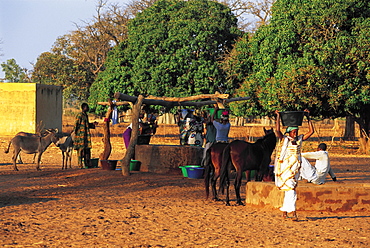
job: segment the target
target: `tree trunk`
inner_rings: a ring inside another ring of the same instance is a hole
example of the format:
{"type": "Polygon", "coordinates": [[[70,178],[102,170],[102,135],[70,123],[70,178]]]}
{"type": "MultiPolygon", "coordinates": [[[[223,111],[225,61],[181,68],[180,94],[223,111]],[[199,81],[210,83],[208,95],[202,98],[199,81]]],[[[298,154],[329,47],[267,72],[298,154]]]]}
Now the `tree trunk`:
{"type": "Polygon", "coordinates": [[[370,154],[370,148],[369,141],[370,143],[369,132],[370,130],[367,130],[367,133],[365,129],[360,129],[360,136],[359,140],[360,146],[359,151],[360,149],[360,153],[369,154],[370,154]]]}
{"type": "Polygon", "coordinates": [[[110,106],[106,114],[106,118],[104,119],[103,132],[104,137],[103,138],[104,148],[103,152],[99,155],[100,160],[108,160],[109,157],[111,153],[111,148],[112,148],[110,140],[110,126],[109,126],[111,118],[112,118],[112,114],[114,106],[114,103],[110,100],[112,99],[108,99],[109,105],[110,106]]]}
{"type": "Polygon", "coordinates": [[[126,150],[126,153],[121,163],[122,173],[123,176],[129,176],[130,174],[129,168],[131,159],[133,157],[135,150],[135,146],[137,143],[139,128],[139,114],[141,109],[141,105],[143,104],[144,97],[141,95],[139,95],[136,102],[133,107],[132,116],[132,131],[130,141],[130,143],[126,150]]]}
{"type": "Polygon", "coordinates": [[[355,124],[353,117],[349,116],[347,116],[346,119],[345,130],[343,138],[343,140],[354,140],[355,138],[355,127],[354,122],[355,124]]]}
{"type": "Polygon", "coordinates": [[[360,132],[360,152],[366,154],[370,154],[370,144],[369,146],[370,138],[370,115],[368,114],[370,111],[370,107],[366,109],[361,113],[360,118],[356,118],[355,121],[358,123],[360,132]]]}
{"type": "Polygon", "coordinates": [[[368,146],[369,140],[365,137],[362,135],[361,134],[359,139],[360,147],[359,149],[360,153],[366,154],[370,154],[369,148],[368,146]]]}

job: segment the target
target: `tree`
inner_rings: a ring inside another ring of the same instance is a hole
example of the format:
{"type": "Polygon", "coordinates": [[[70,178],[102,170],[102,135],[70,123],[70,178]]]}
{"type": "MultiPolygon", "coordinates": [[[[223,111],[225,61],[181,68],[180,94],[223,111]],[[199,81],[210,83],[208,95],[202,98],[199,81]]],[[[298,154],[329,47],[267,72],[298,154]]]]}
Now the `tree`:
{"type": "Polygon", "coordinates": [[[255,0],[251,1],[235,0],[220,0],[219,2],[224,4],[228,6],[238,19],[239,23],[239,27],[243,30],[250,31],[255,31],[259,27],[263,25],[267,25],[271,16],[271,7],[276,0],[255,0]]]}
{"type": "Polygon", "coordinates": [[[71,100],[75,100],[86,101],[88,98],[88,91],[90,86],[89,82],[92,82],[93,74],[89,71],[75,63],[75,61],[60,53],[44,52],[37,58],[37,62],[34,66],[34,71],[32,75],[32,81],[38,83],[43,84],[63,86],[64,88],[64,100],[67,104],[71,100]]]}
{"type": "Polygon", "coordinates": [[[108,96],[112,96],[116,90],[126,94],[132,95],[183,96],[212,93],[221,88],[229,88],[225,83],[225,75],[220,65],[224,55],[229,51],[240,33],[237,28],[237,19],[226,6],[213,1],[199,0],[182,1],[178,0],[159,0],[150,7],[139,13],[128,23],[128,39],[109,54],[105,67],[105,71],[101,72],[91,88],[90,105],[95,106],[98,101],[104,101],[108,96]]]}
{"type": "Polygon", "coordinates": [[[1,65],[2,69],[5,74],[5,79],[7,82],[11,82],[24,83],[29,81],[27,74],[27,71],[23,68],[20,67],[17,63],[15,59],[10,59],[5,63],[4,61],[1,65]]]}
{"type": "MultiPolygon", "coordinates": [[[[229,58],[230,72],[234,72],[238,68],[244,67],[244,81],[238,92],[242,96],[247,95],[252,97],[251,101],[239,108],[251,115],[263,115],[272,114],[274,110],[301,110],[308,107],[314,115],[320,117],[340,117],[351,116],[359,124],[364,150],[368,150],[366,146],[369,140],[370,124],[370,88],[369,84],[370,76],[370,3],[366,0],[280,0],[273,5],[273,15],[268,26],[263,26],[249,39],[242,40],[242,44],[237,45],[233,54],[244,54],[244,56],[229,58]]],[[[228,76],[232,80],[232,73],[228,76]]]]}

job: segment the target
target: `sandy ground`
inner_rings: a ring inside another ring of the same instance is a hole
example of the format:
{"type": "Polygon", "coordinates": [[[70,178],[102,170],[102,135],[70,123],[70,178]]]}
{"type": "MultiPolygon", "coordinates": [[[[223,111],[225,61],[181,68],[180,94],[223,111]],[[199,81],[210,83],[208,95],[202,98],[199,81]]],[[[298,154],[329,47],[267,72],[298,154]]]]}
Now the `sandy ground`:
{"type": "MultiPolygon", "coordinates": [[[[0,247],[288,247],[370,247],[370,212],[342,212],[298,211],[298,222],[282,219],[280,210],[269,208],[258,208],[251,206],[236,206],[233,201],[231,206],[225,206],[224,202],[215,202],[205,199],[203,180],[185,178],[180,175],[170,175],[135,172],[129,177],[123,177],[120,171],[105,171],[100,168],[86,169],[76,169],[76,157],[73,158],[73,169],[61,170],[61,152],[52,144],[42,157],[42,171],[36,171],[32,159],[32,155],[23,155],[25,164],[19,166],[19,172],[11,170],[11,154],[1,153],[0,162],[0,247]]],[[[332,166],[340,181],[336,183],[370,182],[370,158],[367,156],[343,152],[331,154],[332,166]]],[[[124,146],[120,137],[112,137],[113,149],[111,159],[120,159],[124,153],[124,146]]],[[[97,157],[101,149],[101,137],[93,137],[93,156],[97,157]]],[[[10,137],[1,137],[0,142],[0,152],[7,146],[10,137]]],[[[164,138],[158,133],[159,138],[153,142],[160,142],[170,137],[170,130],[166,128],[164,138]]],[[[245,187],[242,186],[242,197],[245,197],[245,187]]],[[[234,200],[234,191],[230,193],[234,200]]]]}

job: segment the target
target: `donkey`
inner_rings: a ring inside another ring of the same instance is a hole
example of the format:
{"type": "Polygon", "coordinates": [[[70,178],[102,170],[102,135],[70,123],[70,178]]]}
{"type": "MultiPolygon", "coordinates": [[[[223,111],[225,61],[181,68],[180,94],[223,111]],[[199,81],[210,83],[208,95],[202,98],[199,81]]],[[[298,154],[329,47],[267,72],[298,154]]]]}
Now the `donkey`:
{"type": "Polygon", "coordinates": [[[13,162],[13,167],[15,171],[19,171],[16,164],[16,160],[21,150],[22,151],[27,154],[37,154],[37,162],[36,169],[40,171],[40,163],[41,157],[43,153],[52,142],[57,144],[58,139],[56,135],[58,131],[57,129],[49,129],[45,131],[49,133],[43,137],[31,136],[15,136],[9,143],[8,147],[5,151],[5,153],[9,153],[10,146],[12,143],[14,149],[12,158],[13,162]]]}
{"type": "Polygon", "coordinates": [[[72,168],[71,161],[72,160],[73,146],[74,133],[72,132],[70,135],[61,137],[56,144],[62,152],[62,170],[65,169],[67,169],[68,165],[68,160],[69,162],[69,168],[72,168]]]}
{"type": "Polygon", "coordinates": [[[230,179],[229,170],[236,170],[236,178],[234,184],[235,191],[238,205],[243,205],[240,195],[240,190],[242,178],[242,171],[248,171],[247,176],[248,180],[250,170],[257,170],[257,174],[256,177],[257,181],[262,181],[263,177],[268,174],[272,153],[276,145],[276,136],[273,130],[265,130],[264,128],[265,136],[254,143],[251,143],[240,140],[234,140],[223,150],[220,180],[220,191],[223,192],[226,186],[226,205],[230,206],[229,199],[229,191],[230,179]]]}
{"type": "MultiPolygon", "coordinates": [[[[23,132],[19,132],[14,136],[20,136],[35,137],[40,137],[40,135],[38,134],[31,133],[25,132],[21,131],[23,132]]],[[[19,164],[23,164],[22,157],[21,159],[21,155],[19,152],[18,158],[18,162],[19,164]]],[[[32,163],[35,163],[36,155],[35,153],[33,159],[32,163]]],[[[45,135],[45,133],[41,134],[44,135],[45,135]]]]}

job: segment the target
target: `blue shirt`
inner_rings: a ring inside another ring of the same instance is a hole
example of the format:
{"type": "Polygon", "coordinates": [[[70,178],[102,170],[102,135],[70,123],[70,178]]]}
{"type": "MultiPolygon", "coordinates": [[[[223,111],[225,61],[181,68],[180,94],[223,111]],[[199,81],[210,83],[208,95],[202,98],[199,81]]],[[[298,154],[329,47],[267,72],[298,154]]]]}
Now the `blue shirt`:
{"type": "Polygon", "coordinates": [[[219,141],[228,142],[228,133],[229,135],[230,126],[231,126],[229,122],[225,124],[223,124],[217,121],[213,121],[213,124],[217,131],[216,134],[216,141],[219,141]]]}

